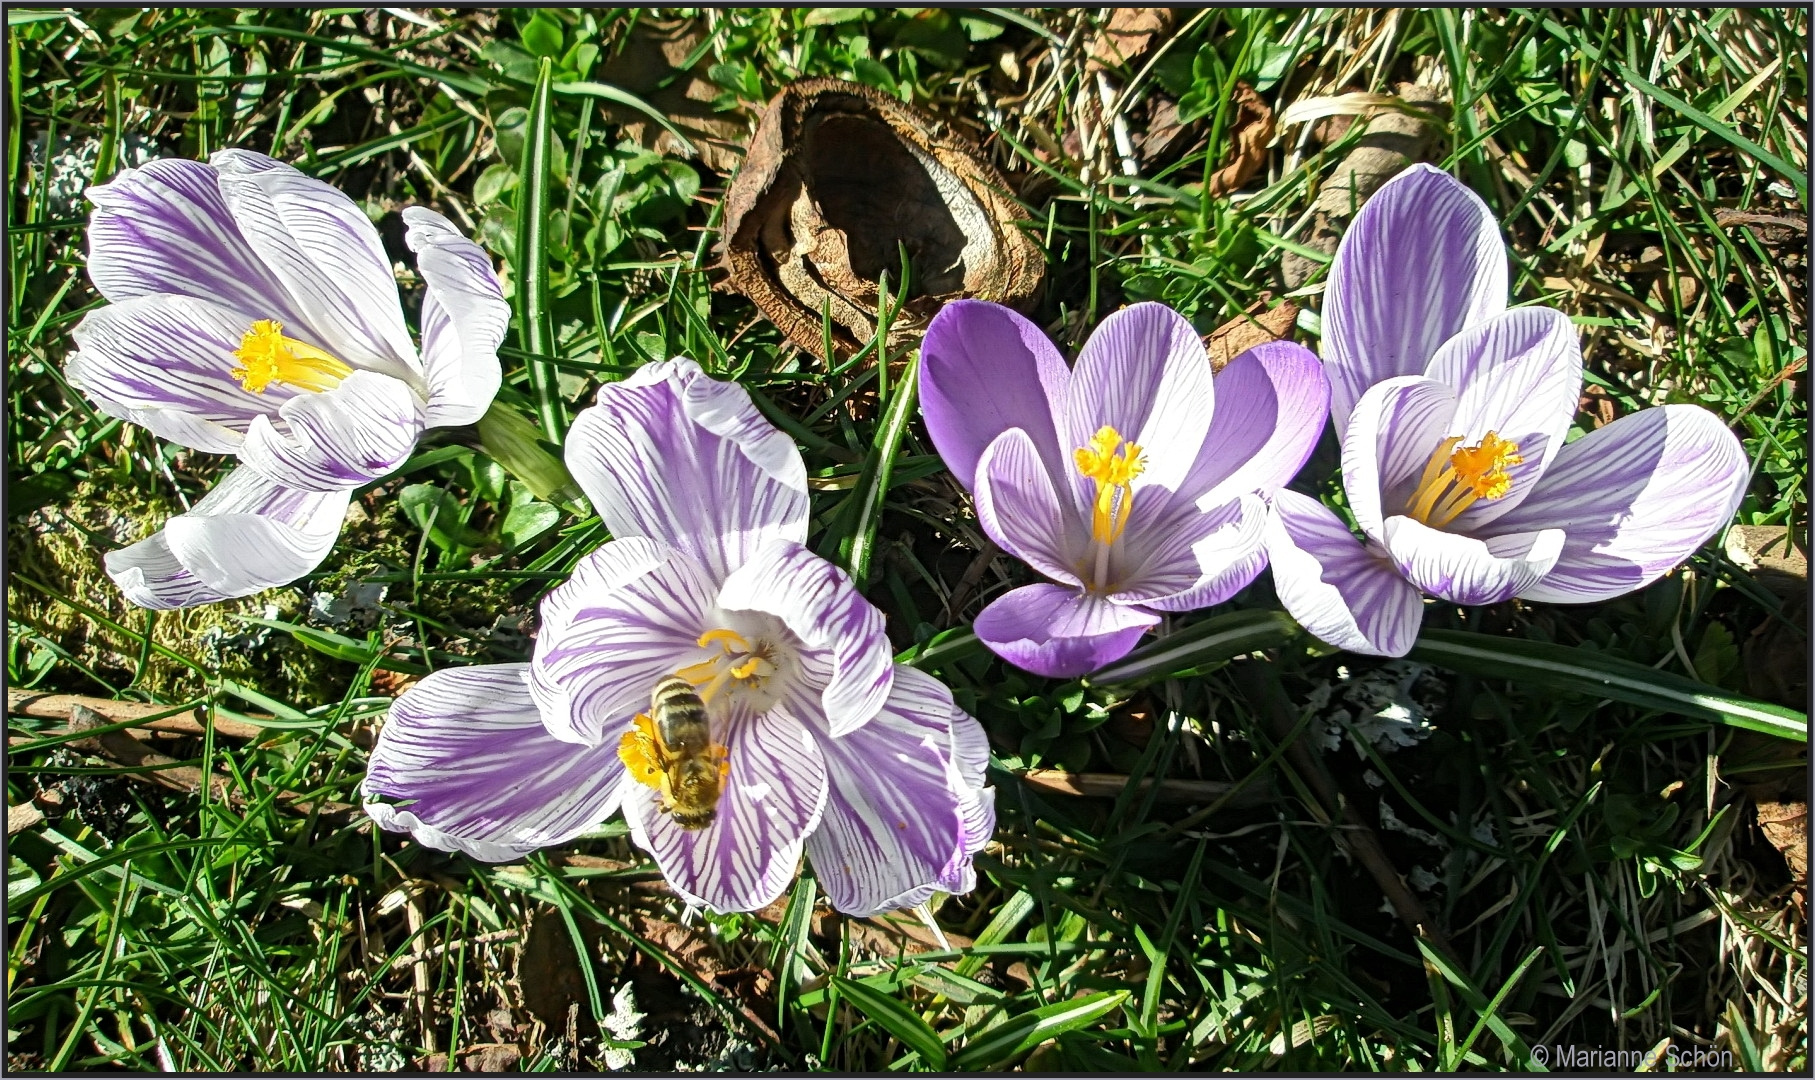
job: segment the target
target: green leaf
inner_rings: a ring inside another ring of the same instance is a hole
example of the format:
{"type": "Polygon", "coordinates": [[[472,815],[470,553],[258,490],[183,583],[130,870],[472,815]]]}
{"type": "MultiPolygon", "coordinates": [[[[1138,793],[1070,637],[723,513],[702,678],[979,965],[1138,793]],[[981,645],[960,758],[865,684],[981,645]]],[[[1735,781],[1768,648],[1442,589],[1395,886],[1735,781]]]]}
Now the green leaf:
{"type": "MultiPolygon", "coordinates": [[[[664,113],[637,95],[610,84],[579,80],[553,84],[553,92],[566,95],[590,96],[623,105],[641,112],[660,125],[678,141],[683,152],[689,155],[697,154],[697,147],[664,113]]],[[[539,79],[538,88],[543,84],[539,79]]]]}
{"type": "Polygon", "coordinates": [[[481,446],[486,454],[524,484],[537,498],[554,503],[583,518],[589,514],[583,495],[560,457],[543,439],[541,431],[517,409],[500,400],[495,399],[477,425],[481,446]]]}
{"type": "Polygon", "coordinates": [[[1282,611],[1268,610],[1224,612],[1152,642],[1085,678],[1086,685],[1102,685],[1165,677],[1185,677],[1243,654],[1284,645],[1302,632],[1296,623],[1282,611]]]}
{"type": "Polygon", "coordinates": [[[867,17],[868,13],[863,7],[845,7],[825,8],[811,8],[801,24],[805,27],[836,25],[860,21],[867,17]]]}
{"type": "Polygon", "coordinates": [[[1808,717],[1802,712],[1731,694],[1691,679],[1595,652],[1560,645],[1460,631],[1425,630],[1410,654],[1410,658],[1454,670],[1491,678],[1512,679],[1591,694],[1642,707],[1705,719],[1801,742],[1808,742],[1808,717]]]}
{"type": "Polygon", "coordinates": [[[538,11],[521,30],[521,39],[524,45],[531,53],[540,58],[551,58],[561,55],[564,44],[564,30],[558,21],[542,11],[538,11]]]}
{"type": "Polygon", "coordinates": [[[1041,1007],[1014,1017],[972,1040],[951,1062],[953,1071],[994,1067],[1006,1064],[1041,1043],[1065,1032],[1082,1028],[1123,1005],[1131,996],[1131,992],[1125,990],[1098,993],[1041,1007]]]}
{"type": "Polygon", "coordinates": [[[506,514],[500,527],[500,534],[505,543],[512,548],[520,547],[552,528],[560,521],[561,513],[556,507],[546,502],[531,500],[512,506],[506,514]]]}
{"type": "MultiPolygon", "coordinates": [[[[518,227],[514,266],[520,348],[538,356],[552,356],[555,341],[550,302],[546,237],[553,138],[550,93],[553,66],[547,58],[542,59],[526,125],[518,203],[518,227]]],[[[567,423],[555,367],[546,360],[530,359],[527,366],[539,420],[547,437],[558,446],[563,441],[567,423]]]]}
{"type": "Polygon", "coordinates": [[[833,975],[830,980],[850,1003],[907,1047],[917,1053],[925,1066],[931,1071],[945,1071],[947,1063],[947,1054],[939,1036],[926,1022],[894,998],[864,983],[833,975]]]}
{"type": "Polygon", "coordinates": [[[465,525],[463,509],[458,498],[438,485],[425,483],[406,486],[398,494],[398,502],[406,518],[427,534],[431,543],[440,551],[450,552],[477,547],[484,539],[465,525]]]}
{"type": "Polygon", "coordinates": [[[860,592],[867,586],[876,536],[898,451],[917,402],[918,355],[911,359],[899,385],[895,389],[876,433],[871,452],[865,461],[856,486],[846,501],[844,512],[851,524],[840,545],[840,561],[847,567],[860,592]]]}

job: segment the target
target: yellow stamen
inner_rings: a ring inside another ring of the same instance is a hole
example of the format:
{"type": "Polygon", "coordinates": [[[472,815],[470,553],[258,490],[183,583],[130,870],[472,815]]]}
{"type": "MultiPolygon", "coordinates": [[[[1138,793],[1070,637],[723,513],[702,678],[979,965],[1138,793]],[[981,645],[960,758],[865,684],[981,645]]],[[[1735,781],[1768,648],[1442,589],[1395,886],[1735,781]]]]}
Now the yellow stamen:
{"type": "Polygon", "coordinates": [[[233,354],[243,366],[230,372],[233,378],[240,380],[245,389],[262,395],[271,383],[280,382],[315,392],[331,389],[353,372],[352,368],[333,356],[315,347],[284,335],[282,323],[271,320],[256,320],[233,354]]]}
{"type": "Polygon", "coordinates": [[[709,701],[733,681],[757,687],[775,673],[775,667],[761,642],[755,648],[740,634],[727,628],[717,628],[704,632],[695,642],[703,648],[717,643],[723,654],[683,668],[676,675],[695,685],[702,700],[709,701]]]}
{"type": "Polygon", "coordinates": [[[1459,447],[1460,437],[1447,438],[1435,448],[1407,505],[1407,515],[1435,528],[1443,528],[1479,499],[1498,499],[1509,493],[1512,483],[1508,468],[1524,463],[1516,444],[1490,431],[1474,446],[1459,447]]]}
{"type": "Polygon", "coordinates": [[[1132,481],[1144,471],[1145,463],[1142,448],[1137,444],[1126,442],[1112,426],[1104,425],[1095,433],[1088,446],[1074,449],[1074,461],[1081,474],[1097,484],[1097,493],[1092,516],[1092,536],[1102,545],[1112,545],[1125,528],[1133,506],[1132,481]]]}

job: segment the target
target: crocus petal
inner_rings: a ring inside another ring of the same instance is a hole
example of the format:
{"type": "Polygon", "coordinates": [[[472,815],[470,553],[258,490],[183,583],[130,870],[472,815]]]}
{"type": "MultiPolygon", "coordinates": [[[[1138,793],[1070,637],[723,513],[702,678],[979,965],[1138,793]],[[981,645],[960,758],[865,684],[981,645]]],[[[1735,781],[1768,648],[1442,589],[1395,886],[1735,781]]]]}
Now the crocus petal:
{"type": "Polygon", "coordinates": [[[609,542],[581,559],[570,578],[544,598],[530,681],[552,736],[589,746],[613,739],[631,717],[649,708],[651,691],[659,681],[700,658],[697,638],[707,627],[714,600],[714,585],[690,558],[650,538],[630,537],[609,542]]]}
{"type": "Polygon", "coordinates": [[[1351,410],[1368,387],[1387,378],[1421,373],[1442,344],[1467,326],[1505,310],[1507,264],[1496,218],[1481,199],[1462,184],[1430,165],[1414,164],[1383,185],[1361,209],[1335,253],[1325,294],[1322,353],[1331,382],[1331,413],[1339,435],[1346,428],[1351,410]]]}
{"type": "Polygon", "coordinates": [[[613,536],[651,536],[692,554],[720,581],[766,543],[776,539],[806,541],[808,508],[804,465],[793,442],[759,413],[745,389],[735,383],[709,379],[691,359],[682,358],[643,367],[628,379],[601,387],[595,406],[577,417],[566,444],[566,462],[613,536]]]}
{"type": "Polygon", "coordinates": [[[1288,612],[1314,636],[1341,649],[1364,654],[1395,657],[1406,655],[1416,640],[1422,617],[1422,600],[1417,588],[1407,582],[1389,559],[1366,550],[1334,512],[1319,501],[1290,490],[1281,490],[1275,497],[1267,531],[1267,549],[1278,596],[1288,612]]]}
{"type": "Polygon", "coordinates": [[[1200,508],[1221,505],[1242,492],[1273,492],[1292,479],[1308,458],[1325,426],[1330,392],[1328,380],[1316,355],[1301,345],[1282,341],[1263,344],[1236,356],[1213,377],[1218,406],[1195,462],[1178,490],[1179,497],[1197,501],[1200,508]]]}
{"type": "Polygon", "coordinates": [[[106,570],[131,603],[154,609],[180,608],[248,595],[297,580],[325,560],[339,533],[349,500],[348,492],[313,493],[278,484],[254,469],[243,467],[234,470],[190,510],[169,520],[163,529],[143,541],[104,555],[106,570]]]}
{"type": "Polygon", "coordinates": [[[1688,556],[1732,519],[1745,494],[1749,473],[1743,446],[1713,413],[1692,405],[1670,405],[1626,415],[1564,447],[1524,503],[1495,522],[1494,531],[1560,528],[1568,534],[1560,556],[1548,575],[1519,594],[1526,599],[1570,603],[1609,599],[1649,584],[1688,556]]]}
{"type": "Polygon", "coordinates": [[[529,664],[501,664],[433,672],[396,699],[374,745],[362,791],[369,800],[380,796],[405,802],[367,801],[363,808],[384,829],[408,833],[426,847],[463,853],[488,862],[506,861],[565,841],[597,825],[615,812],[628,779],[614,747],[585,748],[558,741],[548,734],[526,684],[529,664]]]}
{"type": "Polygon", "coordinates": [[[1189,322],[1163,303],[1138,303],[1109,315],[1092,333],[1080,353],[1067,399],[1061,433],[1064,469],[1073,479],[1081,507],[1091,505],[1096,487],[1071,465],[1071,449],[1084,447],[1102,426],[1112,426],[1123,438],[1144,448],[1144,469],[1133,481],[1134,492],[1150,486],[1176,491],[1195,464],[1212,418],[1215,393],[1210,363],[1203,342],[1189,322]]]}
{"type": "Polygon", "coordinates": [[[818,826],[827,800],[827,768],[807,724],[776,708],[760,714],[736,713],[713,733],[729,747],[729,767],[714,821],[703,829],[685,830],[660,810],[660,794],[640,785],[626,792],[624,809],[634,842],[652,854],[671,887],[688,901],[721,912],[757,910],[776,899],[794,875],[806,836],[818,826]]]}
{"type": "Polygon", "coordinates": [[[313,342],[346,362],[406,379],[419,376],[419,365],[402,316],[395,277],[376,227],[345,193],[264,155],[237,149],[216,151],[209,160],[219,174],[221,190],[240,230],[258,256],[283,285],[312,328],[325,340],[313,342]]]}
{"type": "Polygon", "coordinates": [[[860,594],[846,573],[796,542],[780,540],[770,543],[726,579],[716,601],[721,609],[765,612],[778,618],[803,644],[809,654],[819,654],[829,670],[820,701],[834,737],[851,732],[869,722],[888,697],[895,672],[883,614],[860,594]]]}
{"type": "Polygon", "coordinates": [[[1537,479],[1559,450],[1577,409],[1582,382],[1582,355],[1576,330],[1566,315],[1551,308],[1523,308],[1509,311],[1469,327],[1445,344],[1431,361],[1426,375],[1455,389],[1458,403],[1446,434],[1459,437],[1461,446],[1476,446],[1489,431],[1518,445],[1523,462],[1505,467],[1513,482],[1506,494],[1497,499],[1480,499],[1456,518],[1453,529],[1470,533],[1514,508],[1528,495],[1537,479]]]}
{"type": "Polygon", "coordinates": [[[1383,542],[1385,517],[1406,510],[1432,453],[1441,445],[1457,405],[1454,391],[1443,382],[1416,376],[1389,378],[1369,389],[1356,404],[1342,438],[1343,485],[1358,525],[1372,539],[1383,542]]]}
{"type": "Polygon", "coordinates": [[[135,297],[91,311],[73,331],[78,350],[66,361],[66,377],[104,412],[147,428],[154,434],[183,446],[214,453],[238,453],[253,418],[276,410],[298,392],[285,384],[273,383],[264,396],[247,391],[230,373],[241,364],[233,354],[252,323],[240,314],[209,301],[172,295],[135,297]]]}
{"type": "Polygon", "coordinates": [[[1402,575],[1429,594],[1463,605],[1484,605],[1502,602],[1531,588],[1549,572],[1559,557],[1565,537],[1564,531],[1555,528],[1504,534],[1485,540],[1435,529],[1407,516],[1388,517],[1385,527],[1385,545],[1402,575]]]}
{"type": "Polygon", "coordinates": [[[958,758],[954,728],[977,723],[954,706],[950,690],[931,676],[905,666],[899,669],[887,704],[863,730],[838,738],[816,733],[830,782],[828,800],[819,828],[808,837],[805,850],[834,909],[858,917],[917,905],[947,884],[964,882],[979,845],[977,815],[993,819],[993,790],[978,790],[958,758]]]}
{"type": "Polygon", "coordinates": [[[404,382],[376,372],[356,370],[337,386],[323,392],[294,395],[279,408],[282,428],[265,415],[253,418],[240,453],[244,462],[295,486],[309,490],[326,491],[357,487],[391,473],[409,457],[425,425],[423,401],[404,382]]]}
{"type": "Polygon", "coordinates": [[[1101,595],[1054,584],[1040,583],[1017,588],[996,599],[977,616],[972,629],[988,648],[1018,667],[1046,677],[1067,678],[1083,675],[1127,654],[1146,630],[1159,622],[1159,617],[1137,607],[1112,603],[1101,595]]]}
{"type": "Polygon", "coordinates": [[[163,158],[123,172],[110,183],[88,188],[85,196],[97,206],[89,221],[87,270],[98,291],[111,302],[159,294],[205,299],[253,318],[275,319],[299,328],[307,325],[306,317],[291,302],[283,286],[243,237],[221,192],[217,172],[202,162],[163,158]]]}
{"type": "Polygon", "coordinates": [[[1157,604],[1170,600],[1163,610],[1192,610],[1175,605],[1187,595],[1218,597],[1196,606],[1206,606],[1238,591],[1260,571],[1252,557],[1262,551],[1268,510],[1265,500],[1251,492],[1205,512],[1188,503],[1177,503],[1168,517],[1150,522],[1134,517],[1112,554],[1115,582],[1111,595],[1115,603],[1157,604]]]}
{"type": "Polygon", "coordinates": [[[1067,448],[1061,446],[1054,418],[1061,414],[1071,374],[1055,346],[1037,326],[1011,309],[985,301],[959,300],[946,304],[931,322],[922,341],[919,377],[921,407],[932,442],[956,478],[968,489],[974,485],[978,462],[986,448],[1005,431],[1018,427],[1032,438],[1042,461],[1066,461],[1067,448]]]}
{"type": "Polygon", "coordinates": [[[417,266],[425,284],[422,312],[422,364],[428,388],[427,423],[431,427],[473,424],[486,412],[502,381],[497,349],[509,327],[510,311],[489,257],[441,215],[422,207],[407,207],[401,212],[407,227],[406,242],[417,255],[417,266]]]}
{"type": "Polygon", "coordinates": [[[1082,587],[1074,566],[1087,546],[1089,535],[1068,499],[1064,504],[1033,440],[1019,428],[1004,431],[985,451],[976,470],[975,502],[979,523],[984,532],[1002,548],[1054,580],[1082,587]]]}

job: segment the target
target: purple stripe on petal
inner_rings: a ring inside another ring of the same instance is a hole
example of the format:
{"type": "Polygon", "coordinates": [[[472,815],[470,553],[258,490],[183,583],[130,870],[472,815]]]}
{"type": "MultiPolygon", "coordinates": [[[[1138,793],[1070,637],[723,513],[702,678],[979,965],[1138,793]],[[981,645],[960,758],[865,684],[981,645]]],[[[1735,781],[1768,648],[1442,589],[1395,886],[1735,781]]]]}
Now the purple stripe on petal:
{"type": "Polygon", "coordinates": [[[688,557],[646,537],[629,537],[606,544],[582,559],[569,580],[545,597],[533,663],[532,686],[553,736],[593,746],[613,737],[631,717],[647,709],[656,683],[709,655],[696,642],[709,625],[715,590],[702,569],[688,557]]]}
{"type": "Polygon", "coordinates": [[[1561,528],[1568,534],[1561,555],[1548,575],[1519,594],[1526,599],[1574,603],[1610,599],[1648,584],[1683,560],[1730,521],[1745,495],[1749,472],[1743,446],[1715,415],[1695,405],[1670,405],[1629,414],[1564,447],[1524,503],[1494,522],[1492,531],[1561,528]]]}
{"type": "Polygon", "coordinates": [[[461,852],[488,862],[508,861],[543,847],[559,844],[601,823],[615,811],[628,780],[614,745],[589,749],[558,741],[547,733],[525,683],[529,665],[511,664],[442,670],[431,674],[396,699],[373,749],[362,791],[369,800],[385,797],[403,802],[366,801],[365,811],[384,829],[409,832],[426,847],[461,852]]]}
{"type": "Polygon", "coordinates": [[[253,419],[240,453],[244,462],[284,481],[309,490],[326,491],[357,487],[391,473],[407,459],[424,427],[423,403],[405,383],[386,375],[356,370],[337,386],[321,393],[299,394],[283,404],[280,410],[282,428],[263,415],[253,419]]]}
{"type": "Polygon", "coordinates": [[[1370,655],[1401,657],[1411,649],[1420,628],[1423,606],[1418,589],[1406,581],[1388,558],[1365,549],[1333,511],[1316,500],[1290,490],[1282,490],[1276,495],[1267,531],[1267,549],[1278,596],[1288,612],[1314,636],[1339,648],[1370,655]]]}
{"type": "Polygon", "coordinates": [[[1003,432],[984,452],[977,466],[975,494],[976,509],[981,529],[1006,551],[1055,580],[1081,587],[1077,569],[1089,547],[1089,526],[1078,520],[1075,508],[1055,490],[1047,465],[1039,459],[1037,446],[1026,433],[1017,428],[1003,432]]]}
{"type": "MultiPolygon", "coordinates": [[[[1176,601],[1188,593],[1204,594],[1213,581],[1222,581],[1233,570],[1247,577],[1228,591],[1232,593],[1258,572],[1258,565],[1249,570],[1254,555],[1262,552],[1268,506],[1258,495],[1246,494],[1205,512],[1188,503],[1177,504],[1165,518],[1149,522],[1133,519],[1112,553],[1114,587],[1110,593],[1117,603],[1149,604],[1165,600],[1176,601]]],[[[1166,610],[1191,610],[1169,605],[1166,610]]]]}
{"type": "Polygon", "coordinates": [[[1323,354],[1332,386],[1331,411],[1339,436],[1346,428],[1350,411],[1369,386],[1391,377],[1420,374],[1442,344],[1468,326],[1506,309],[1507,263],[1496,219],[1480,198],[1463,185],[1434,167],[1416,163],[1382,186],[1361,209],[1337,250],[1325,292],[1323,354]]]}
{"type": "Polygon", "coordinates": [[[1268,494],[1292,480],[1309,456],[1326,424],[1330,388],[1320,360],[1309,350],[1292,342],[1266,343],[1240,354],[1214,376],[1218,407],[1197,459],[1178,491],[1179,497],[1217,505],[1244,492],[1256,491],[1268,494]]]}
{"type": "Polygon", "coordinates": [[[779,540],[772,542],[726,579],[716,601],[720,608],[731,611],[760,611],[774,616],[799,638],[809,653],[819,654],[828,673],[820,695],[831,736],[843,735],[868,723],[889,695],[895,668],[882,614],[859,593],[845,572],[797,543],[779,540]]]}
{"type": "Polygon", "coordinates": [[[1386,520],[1385,545],[1398,569],[1408,580],[1430,594],[1462,605],[1485,605],[1503,602],[1527,590],[1544,577],[1558,559],[1566,535],[1560,528],[1502,534],[1487,542],[1470,536],[1436,530],[1410,517],[1394,516],[1386,520]]]}
{"type": "Polygon", "coordinates": [[[320,340],[311,342],[349,363],[407,380],[420,379],[420,366],[402,317],[395,277],[375,226],[347,195],[280,162],[249,151],[230,149],[216,152],[209,160],[219,174],[221,190],[240,230],[259,257],[279,280],[320,340]]]}
{"type": "Polygon", "coordinates": [[[966,881],[971,859],[981,843],[977,835],[993,816],[993,793],[985,800],[957,757],[955,727],[977,723],[954,707],[950,691],[938,681],[912,668],[900,668],[887,704],[863,730],[838,738],[815,732],[819,749],[826,763],[830,794],[819,827],[806,839],[806,852],[834,908],[850,916],[866,916],[923,902],[943,883],[966,881]]]}
{"type": "Polygon", "coordinates": [[[685,830],[659,809],[660,794],[640,784],[627,792],[624,808],[635,841],[653,855],[670,885],[686,899],[718,912],[753,911],[775,900],[795,874],[805,837],[818,826],[827,800],[827,767],[805,724],[774,709],[766,713],[733,715],[714,731],[730,750],[729,769],[714,821],[703,829],[685,830]]]}
{"type": "Polygon", "coordinates": [[[243,237],[219,188],[216,170],[200,162],[165,158],[122,173],[110,183],[88,189],[86,195],[96,206],[88,230],[88,273],[102,295],[115,303],[134,297],[167,294],[203,299],[259,317],[301,326],[307,324],[279,282],[243,237]]]}
{"type": "Polygon", "coordinates": [[[978,463],[986,447],[1009,428],[1020,428],[1033,440],[1042,461],[1061,463],[1068,460],[1068,448],[1061,446],[1054,420],[1062,411],[1071,374],[1055,347],[1038,327],[1011,309],[985,301],[959,300],[946,304],[930,324],[921,346],[920,401],[930,438],[955,477],[968,489],[973,487],[978,463]]]}
{"type": "Polygon", "coordinates": [[[1124,439],[1141,445],[1146,466],[1133,483],[1136,493],[1149,486],[1175,491],[1194,466],[1212,419],[1215,395],[1211,368],[1204,345],[1191,324],[1164,304],[1148,302],[1133,305],[1111,314],[1093,332],[1081,351],[1070,387],[1060,433],[1064,472],[1073,477],[1081,508],[1088,506],[1095,493],[1094,484],[1082,477],[1072,465],[1071,450],[1085,446],[1103,425],[1112,426],[1124,439]]]}
{"type": "Polygon", "coordinates": [[[1160,617],[1132,606],[1116,605],[1100,595],[1058,585],[1041,583],[1018,588],[997,598],[978,615],[973,629],[986,646],[1012,664],[1039,675],[1056,678],[1081,676],[1127,654],[1145,631],[1158,623],[1160,617]]]}
{"type": "Polygon", "coordinates": [[[332,549],[348,506],[347,492],[315,493],[279,485],[255,470],[243,467],[234,470],[189,511],[170,519],[162,530],[141,542],[104,555],[106,570],[133,604],[154,609],[180,608],[251,594],[296,580],[318,566],[332,549]]]}
{"type": "Polygon", "coordinates": [[[804,465],[792,441],[760,415],[742,386],[706,378],[695,362],[683,358],[644,367],[626,381],[601,387],[597,404],[577,417],[566,446],[566,463],[614,536],[651,536],[693,554],[719,582],[771,539],[805,542],[808,512],[804,465]]]}
{"type": "Polygon", "coordinates": [[[417,265],[425,284],[422,314],[422,364],[428,388],[427,423],[432,427],[473,424],[485,413],[501,384],[501,367],[496,353],[509,325],[510,312],[489,256],[438,213],[412,205],[401,212],[407,227],[406,241],[417,256],[417,265]]]}
{"type": "Polygon", "coordinates": [[[1441,445],[1455,408],[1455,393],[1447,386],[1434,380],[1414,376],[1394,378],[1375,385],[1358,401],[1342,438],[1343,485],[1358,525],[1374,540],[1384,539],[1384,518],[1405,510],[1433,452],[1441,445]]]}

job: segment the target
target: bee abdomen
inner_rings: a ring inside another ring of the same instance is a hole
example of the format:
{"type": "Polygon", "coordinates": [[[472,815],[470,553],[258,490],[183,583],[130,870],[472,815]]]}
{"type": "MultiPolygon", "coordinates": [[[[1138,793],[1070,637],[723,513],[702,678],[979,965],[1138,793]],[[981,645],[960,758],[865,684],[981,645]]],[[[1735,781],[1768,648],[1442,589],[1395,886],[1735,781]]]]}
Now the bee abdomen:
{"type": "Polygon", "coordinates": [[[651,715],[662,741],[672,750],[703,750],[709,742],[710,726],[705,704],[691,683],[677,676],[664,679],[651,692],[651,715]]]}

